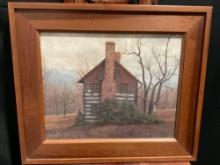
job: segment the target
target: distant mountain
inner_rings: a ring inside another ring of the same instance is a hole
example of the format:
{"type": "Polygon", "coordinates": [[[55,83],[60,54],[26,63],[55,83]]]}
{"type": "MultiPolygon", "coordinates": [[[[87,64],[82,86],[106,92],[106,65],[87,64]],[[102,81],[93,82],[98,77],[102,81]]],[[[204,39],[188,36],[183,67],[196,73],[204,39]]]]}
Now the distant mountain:
{"type": "Polygon", "coordinates": [[[78,80],[77,77],[78,77],[76,73],[72,70],[63,70],[55,68],[51,68],[47,70],[50,72],[49,80],[51,83],[51,81],[56,84],[59,85],[69,85],[67,86],[71,85],[78,80]]]}

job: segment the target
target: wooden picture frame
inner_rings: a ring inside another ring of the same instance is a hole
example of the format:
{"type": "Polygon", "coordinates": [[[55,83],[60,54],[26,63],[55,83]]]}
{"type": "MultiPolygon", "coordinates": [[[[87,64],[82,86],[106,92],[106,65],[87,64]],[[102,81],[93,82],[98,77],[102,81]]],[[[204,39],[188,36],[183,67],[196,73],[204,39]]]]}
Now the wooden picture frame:
{"type": "Polygon", "coordinates": [[[15,86],[20,143],[22,164],[61,164],[84,163],[147,162],[155,162],[192,161],[196,160],[198,148],[203,101],[206,69],[211,21],[212,7],[160,6],[130,5],[102,5],[68,4],[9,3],[9,9],[11,38],[13,57],[13,65],[15,86]],[[43,92],[42,72],[40,54],[40,32],[104,32],[150,33],[181,34],[183,37],[181,64],[181,75],[179,88],[176,119],[175,138],[151,139],[140,138],[126,139],[93,139],[53,140],[45,138],[44,117],[43,92]],[[135,21],[135,25],[130,23],[135,21]]]}

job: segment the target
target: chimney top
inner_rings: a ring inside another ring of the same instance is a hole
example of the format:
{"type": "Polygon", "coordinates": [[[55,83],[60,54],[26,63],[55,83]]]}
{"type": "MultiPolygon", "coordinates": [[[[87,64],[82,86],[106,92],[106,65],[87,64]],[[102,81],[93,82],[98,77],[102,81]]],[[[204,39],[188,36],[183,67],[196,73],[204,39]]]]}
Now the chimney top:
{"type": "Polygon", "coordinates": [[[115,46],[115,42],[113,41],[106,41],[106,44],[114,44],[115,46]]]}
{"type": "Polygon", "coordinates": [[[106,48],[105,52],[106,50],[105,54],[106,52],[106,59],[110,59],[114,58],[115,48],[115,42],[111,41],[107,41],[105,44],[106,46],[105,50],[106,48]]]}
{"type": "Polygon", "coordinates": [[[121,55],[121,53],[119,52],[115,52],[115,61],[119,63],[120,63],[121,55]]]}
{"type": "Polygon", "coordinates": [[[115,42],[113,41],[106,41],[105,45],[106,43],[106,60],[108,61],[110,60],[112,62],[116,61],[120,63],[121,53],[119,52],[115,52],[115,42]]]}

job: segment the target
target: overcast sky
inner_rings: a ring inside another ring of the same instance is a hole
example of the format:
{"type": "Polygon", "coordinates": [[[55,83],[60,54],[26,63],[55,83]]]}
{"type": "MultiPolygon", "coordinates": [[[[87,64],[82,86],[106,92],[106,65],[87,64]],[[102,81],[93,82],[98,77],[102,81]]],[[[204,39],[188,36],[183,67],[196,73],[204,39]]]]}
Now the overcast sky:
{"type": "MultiPolygon", "coordinates": [[[[165,46],[167,41],[167,35],[155,35],[143,34],[139,35],[123,34],[111,34],[77,33],[48,33],[41,33],[41,50],[42,60],[45,61],[47,68],[54,71],[53,77],[57,79],[62,79],[67,75],[66,79],[73,81],[77,81],[79,77],[76,73],[77,67],[85,60],[89,62],[90,68],[94,67],[98,63],[105,58],[105,41],[114,41],[116,46],[116,51],[120,52],[124,52],[125,48],[130,49],[133,47],[135,51],[136,49],[135,45],[137,38],[141,38],[143,44],[142,48],[143,56],[143,61],[146,61],[146,57],[150,55],[153,47],[162,52],[165,50],[165,46]]],[[[139,65],[135,56],[129,56],[123,55],[121,59],[121,63],[131,72],[138,78],[140,79],[141,70],[139,65]]],[[[181,51],[181,36],[176,36],[176,35],[172,37],[169,46],[169,55],[179,58],[181,51]]],[[[177,84],[177,77],[169,81],[173,84],[177,84]]]]}

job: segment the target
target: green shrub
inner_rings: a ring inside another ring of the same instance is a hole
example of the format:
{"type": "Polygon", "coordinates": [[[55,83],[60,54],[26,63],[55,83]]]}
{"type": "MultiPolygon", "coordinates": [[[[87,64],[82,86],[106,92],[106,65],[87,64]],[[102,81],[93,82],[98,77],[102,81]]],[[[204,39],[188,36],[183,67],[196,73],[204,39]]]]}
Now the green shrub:
{"type": "Polygon", "coordinates": [[[112,99],[113,100],[107,100],[103,102],[100,103],[98,107],[94,113],[95,113],[97,117],[97,121],[94,123],[90,123],[85,120],[85,116],[82,112],[78,112],[76,119],[76,121],[74,125],[93,125],[100,124],[98,125],[116,124],[120,125],[125,124],[144,124],[157,123],[161,122],[157,117],[155,114],[150,115],[146,115],[139,111],[137,109],[136,105],[129,101],[126,101],[120,102],[116,100],[112,99]]]}
{"type": "Polygon", "coordinates": [[[157,115],[152,115],[148,116],[137,110],[137,109],[136,105],[129,101],[117,102],[119,101],[112,99],[114,100],[107,100],[101,103],[100,103],[99,107],[96,112],[97,118],[97,123],[104,124],[131,124],[150,123],[158,123],[159,121],[156,116],[157,115]]]}
{"type": "Polygon", "coordinates": [[[85,115],[80,111],[78,111],[75,123],[73,124],[76,125],[85,125],[86,123],[85,119],[85,115]]]}

